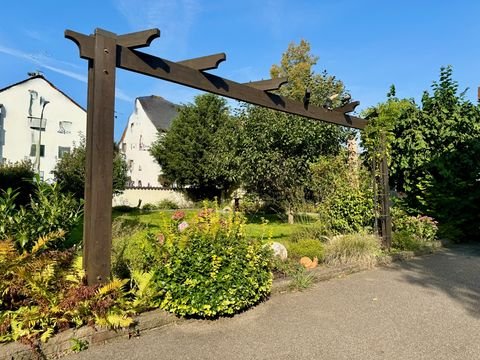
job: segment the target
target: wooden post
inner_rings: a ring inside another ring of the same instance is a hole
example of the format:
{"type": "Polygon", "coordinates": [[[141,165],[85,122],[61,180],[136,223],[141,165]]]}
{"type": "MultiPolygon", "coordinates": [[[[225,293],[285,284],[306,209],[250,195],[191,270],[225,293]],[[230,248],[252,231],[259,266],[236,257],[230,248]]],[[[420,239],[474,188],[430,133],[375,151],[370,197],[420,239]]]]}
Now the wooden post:
{"type": "Polygon", "coordinates": [[[380,200],[381,201],[382,219],[382,225],[381,227],[383,244],[384,248],[388,250],[391,246],[392,236],[392,226],[390,212],[390,191],[389,184],[388,163],[386,147],[386,138],[385,133],[382,133],[381,138],[381,146],[382,158],[380,164],[380,168],[381,184],[382,192],[380,200]]]}
{"type": "Polygon", "coordinates": [[[89,60],[88,85],[88,101],[86,147],[86,173],[84,219],[84,256],[83,260],[89,285],[108,281],[110,276],[111,239],[111,214],[113,162],[114,124],[115,80],[116,62],[116,35],[102,30],[97,29],[94,34],[95,42],[95,56],[93,60],[89,60]]]}

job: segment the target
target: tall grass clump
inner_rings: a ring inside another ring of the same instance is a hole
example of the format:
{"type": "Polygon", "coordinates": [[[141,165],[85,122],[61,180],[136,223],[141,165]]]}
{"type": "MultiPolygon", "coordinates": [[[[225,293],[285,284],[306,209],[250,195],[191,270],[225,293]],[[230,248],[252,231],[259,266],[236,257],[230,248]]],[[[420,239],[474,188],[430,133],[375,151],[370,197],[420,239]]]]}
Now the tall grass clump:
{"type": "Polygon", "coordinates": [[[376,264],[376,260],[381,251],[380,243],[378,237],[373,235],[361,234],[353,234],[349,235],[341,235],[333,237],[328,241],[325,247],[325,263],[332,266],[341,265],[358,265],[364,267],[372,267],[376,264]]]}

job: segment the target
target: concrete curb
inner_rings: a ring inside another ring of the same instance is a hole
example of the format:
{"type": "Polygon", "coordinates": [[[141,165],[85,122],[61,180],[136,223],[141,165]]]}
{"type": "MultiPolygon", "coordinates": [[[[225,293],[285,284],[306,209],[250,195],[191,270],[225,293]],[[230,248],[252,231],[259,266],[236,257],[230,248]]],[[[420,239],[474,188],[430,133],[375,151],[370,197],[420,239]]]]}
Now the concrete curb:
{"type": "MultiPolygon", "coordinates": [[[[122,337],[128,338],[140,336],[142,332],[172,324],[176,324],[187,320],[178,317],[163,310],[158,309],[138,315],[135,321],[135,326],[129,329],[114,330],[84,326],[78,329],[69,329],[58,334],[53,337],[46,343],[40,344],[39,351],[35,352],[28,346],[17,342],[5,344],[0,344],[0,360],[24,360],[47,359],[55,359],[66,355],[73,352],[72,348],[74,344],[73,339],[86,344],[90,347],[98,346],[122,337]]],[[[308,271],[312,276],[312,281],[317,282],[324,281],[371,269],[373,267],[354,265],[341,265],[343,266],[329,267],[324,266],[308,271]]],[[[417,256],[425,255],[435,251],[431,250],[412,252],[403,252],[385,256],[379,259],[376,266],[387,266],[396,261],[405,261],[417,256]]],[[[272,286],[271,297],[291,290],[291,279],[286,278],[284,279],[277,279],[273,282],[272,286]]],[[[436,244],[435,249],[441,247],[441,244],[436,244]]]]}

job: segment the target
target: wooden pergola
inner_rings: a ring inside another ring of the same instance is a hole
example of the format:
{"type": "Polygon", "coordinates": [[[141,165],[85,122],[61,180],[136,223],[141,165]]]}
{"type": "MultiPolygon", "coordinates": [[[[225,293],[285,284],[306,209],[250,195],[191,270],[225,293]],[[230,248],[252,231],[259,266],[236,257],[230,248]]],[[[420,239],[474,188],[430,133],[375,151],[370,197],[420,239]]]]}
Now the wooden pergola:
{"type": "Polygon", "coordinates": [[[353,102],[336,109],[329,109],[309,104],[307,95],[302,103],[278,95],[272,92],[288,81],[284,78],[257,81],[241,84],[212,74],[206,71],[216,69],[221,62],[226,60],[226,55],[221,53],[178,62],[174,62],[138,51],[137,48],[148,47],[152,41],[160,36],[160,31],[155,29],[120,35],[97,28],[93,35],[87,35],[69,30],[65,30],[65,37],[75,42],[80,49],[80,57],[88,60],[88,92],[86,148],[86,172],[84,218],[84,268],[86,272],[88,285],[107,281],[110,275],[112,186],[114,127],[114,108],[116,69],[117,67],[241,101],[300,116],[358,129],[364,128],[367,122],[363,119],[348,115],[360,102],[353,102]]]}

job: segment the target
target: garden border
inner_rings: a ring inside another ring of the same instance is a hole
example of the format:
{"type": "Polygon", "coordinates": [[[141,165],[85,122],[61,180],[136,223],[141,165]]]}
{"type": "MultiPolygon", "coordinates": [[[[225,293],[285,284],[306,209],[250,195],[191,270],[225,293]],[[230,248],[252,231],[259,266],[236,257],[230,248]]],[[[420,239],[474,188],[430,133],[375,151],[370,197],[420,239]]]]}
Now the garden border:
{"type": "MultiPolygon", "coordinates": [[[[188,321],[196,321],[178,317],[161,309],[157,309],[139,314],[135,320],[135,327],[128,329],[112,330],[105,328],[95,328],[87,325],[77,329],[69,329],[54,336],[46,343],[40,344],[39,352],[33,352],[30,346],[16,342],[5,344],[0,344],[0,360],[34,360],[39,358],[54,359],[73,353],[73,339],[82,342],[87,342],[89,348],[105,344],[121,337],[132,338],[140,336],[143,332],[188,321]]],[[[370,269],[373,267],[354,265],[344,265],[332,267],[320,267],[310,271],[313,282],[320,282],[342,277],[370,269]]],[[[394,262],[401,261],[407,261],[413,258],[433,253],[447,245],[437,240],[431,249],[416,251],[404,251],[379,258],[376,267],[388,266],[394,262]]],[[[270,296],[275,296],[291,290],[291,278],[274,279],[270,296]]]]}

